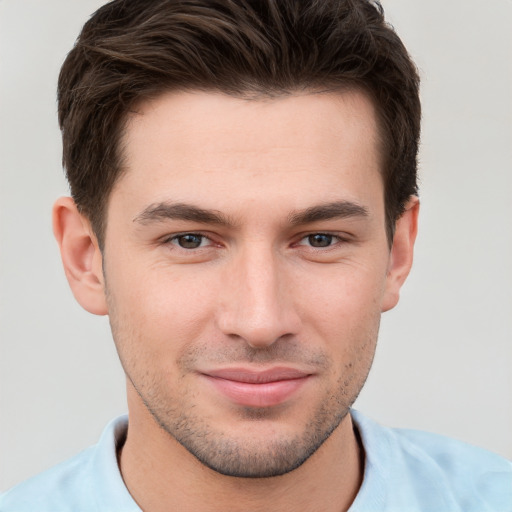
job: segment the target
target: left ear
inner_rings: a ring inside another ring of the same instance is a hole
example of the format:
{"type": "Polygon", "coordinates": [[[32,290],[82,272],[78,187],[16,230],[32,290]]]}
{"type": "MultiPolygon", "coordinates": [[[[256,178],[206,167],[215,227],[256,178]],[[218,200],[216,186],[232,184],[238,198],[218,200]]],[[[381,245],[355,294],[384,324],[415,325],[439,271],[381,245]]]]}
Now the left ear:
{"type": "Polygon", "coordinates": [[[382,312],[390,310],[398,303],[400,290],[408,275],[412,266],[414,245],[417,233],[419,205],[419,200],[416,196],[412,196],[407,203],[406,210],[397,221],[390,256],[382,305],[382,312]]]}
{"type": "Polygon", "coordinates": [[[88,220],[79,211],[72,198],[68,197],[62,197],[56,201],[53,210],[53,228],[55,237],[59,245],[64,269],[73,294],[82,307],[91,313],[98,315],[104,315],[108,314],[102,268],[102,258],[97,239],[88,220]]]}

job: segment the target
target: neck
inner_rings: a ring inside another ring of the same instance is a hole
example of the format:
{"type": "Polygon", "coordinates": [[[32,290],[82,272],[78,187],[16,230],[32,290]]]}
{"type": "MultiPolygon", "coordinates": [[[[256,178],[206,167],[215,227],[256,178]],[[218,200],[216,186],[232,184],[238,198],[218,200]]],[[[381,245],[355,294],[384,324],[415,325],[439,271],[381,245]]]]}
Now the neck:
{"type": "Polygon", "coordinates": [[[140,507],[147,512],[156,512],[172,510],[212,512],[223,511],[254,511],[277,512],[293,510],[297,512],[316,510],[339,512],[348,510],[356,495],[361,484],[364,462],[362,448],[354,431],[352,420],[349,413],[324,444],[300,467],[284,475],[270,478],[236,478],[222,475],[208,468],[201,463],[157,424],[148,412],[137,407],[136,415],[130,406],[130,420],[126,442],[119,455],[120,469],[127,488],[140,507]]]}

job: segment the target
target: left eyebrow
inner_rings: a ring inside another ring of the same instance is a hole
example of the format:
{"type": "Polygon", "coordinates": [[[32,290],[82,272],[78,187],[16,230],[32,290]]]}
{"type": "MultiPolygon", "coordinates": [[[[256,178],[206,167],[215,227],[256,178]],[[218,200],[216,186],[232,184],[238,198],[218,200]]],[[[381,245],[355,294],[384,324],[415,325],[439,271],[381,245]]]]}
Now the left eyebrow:
{"type": "Polygon", "coordinates": [[[365,218],[369,216],[367,208],[359,204],[349,201],[337,201],[313,206],[301,211],[294,212],[289,217],[289,221],[292,226],[296,226],[327,220],[358,217],[365,218]]]}
{"type": "Polygon", "coordinates": [[[133,219],[134,222],[146,225],[155,222],[159,222],[167,220],[178,220],[189,221],[207,224],[214,224],[224,226],[232,226],[233,222],[221,212],[214,210],[206,210],[190,204],[162,202],[152,204],[147,207],[133,219]]]}

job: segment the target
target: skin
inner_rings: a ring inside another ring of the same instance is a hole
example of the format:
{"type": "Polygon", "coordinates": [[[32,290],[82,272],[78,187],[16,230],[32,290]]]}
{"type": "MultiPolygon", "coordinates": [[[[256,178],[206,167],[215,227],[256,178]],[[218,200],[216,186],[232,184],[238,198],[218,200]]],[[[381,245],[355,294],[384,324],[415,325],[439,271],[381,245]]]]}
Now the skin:
{"type": "Polygon", "coordinates": [[[348,510],[361,484],[364,458],[348,411],[365,382],[374,354],[381,312],[393,308],[411,265],[419,202],[413,197],[397,225],[391,250],[386,237],[383,188],[375,112],[371,101],[359,91],[350,92],[294,95],[273,99],[244,100],[208,92],[168,93],[141,105],[129,119],[124,140],[126,169],[110,195],[103,255],[87,220],[81,216],[70,198],[61,198],[54,207],[54,230],[61,249],[65,270],[76,298],[91,313],[109,315],[116,346],[126,374],[130,422],[127,439],[119,457],[122,474],[129,491],[143,510],[298,510],[348,510]],[[273,403],[265,392],[241,404],[224,394],[210,374],[218,369],[273,370],[278,366],[304,374],[296,390],[273,403]]]}

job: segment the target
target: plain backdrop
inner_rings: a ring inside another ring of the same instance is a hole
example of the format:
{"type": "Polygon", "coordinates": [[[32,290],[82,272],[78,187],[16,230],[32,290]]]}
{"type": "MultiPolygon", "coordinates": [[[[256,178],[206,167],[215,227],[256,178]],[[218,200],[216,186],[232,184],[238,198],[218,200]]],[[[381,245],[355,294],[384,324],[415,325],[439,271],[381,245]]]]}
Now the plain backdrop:
{"type": "MultiPolygon", "coordinates": [[[[446,434],[512,458],[512,48],[512,0],[383,0],[384,9],[421,70],[424,117],[420,165],[422,209],[414,268],[396,309],[384,315],[375,365],[355,407],[386,425],[417,428],[446,434]]],[[[57,196],[68,193],[60,162],[61,145],[56,116],[55,88],[59,68],[86,18],[103,2],[98,0],[0,0],[0,377],[0,489],[4,489],[72,455],[96,441],[107,421],[125,411],[124,378],[111,339],[107,318],[90,316],[75,303],[64,277],[56,244],[51,233],[51,204],[57,196]]]]}

